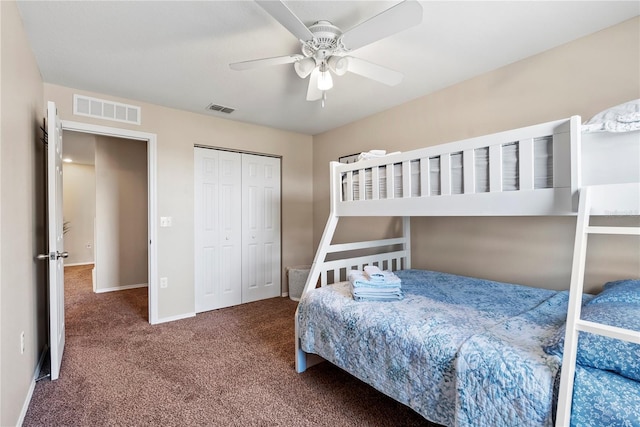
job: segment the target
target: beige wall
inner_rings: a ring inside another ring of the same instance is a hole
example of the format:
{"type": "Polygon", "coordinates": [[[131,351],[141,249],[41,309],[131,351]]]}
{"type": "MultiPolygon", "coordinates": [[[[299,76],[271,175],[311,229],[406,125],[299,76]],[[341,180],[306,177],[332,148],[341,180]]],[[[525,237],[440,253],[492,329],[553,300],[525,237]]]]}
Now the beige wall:
{"type": "MultiPolygon", "coordinates": [[[[96,210],[96,196],[95,167],[91,165],[65,163],[63,167],[63,211],[64,221],[68,223],[68,230],[64,235],[64,249],[69,253],[69,257],[64,261],[66,265],[94,263],[94,222],[96,210]]],[[[90,138],[96,138],[92,134],[90,138]]]]}
{"type": "MultiPolygon", "coordinates": [[[[329,211],[328,192],[328,162],[344,155],[373,149],[408,150],[562,118],[577,114],[586,119],[604,108],[640,97],[640,17],[450,87],[387,111],[314,137],[314,245],[318,244],[329,211]]],[[[574,218],[542,218],[413,218],[412,223],[413,266],[551,288],[568,288],[574,231],[574,218]]],[[[587,282],[591,290],[605,280],[629,276],[638,277],[638,245],[630,240],[597,239],[590,252],[587,282]]],[[[382,234],[399,226],[390,220],[367,221],[345,221],[339,226],[337,238],[343,240],[371,235],[371,229],[380,229],[382,234]]]]}
{"type": "Polygon", "coordinates": [[[47,339],[45,310],[46,262],[35,262],[34,255],[45,252],[44,231],[44,153],[39,127],[45,114],[44,109],[42,80],[30,47],[27,42],[15,2],[1,1],[0,8],[0,131],[0,372],[0,425],[6,426],[18,424],[34,376],[37,362],[47,339]],[[25,331],[25,353],[20,353],[20,334],[25,331]]]}
{"type": "Polygon", "coordinates": [[[148,284],[148,215],[147,168],[147,142],[99,136],[96,139],[95,162],[96,186],[96,291],[114,290],[114,288],[148,284]]]}
{"type": "Polygon", "coordinates": [[[194,144],[270,154],[282,156],[282,218],[283,286],[286,285],[284,267],[309,263],[313,256],[312,233],[312,178],[309,173],[312,168],[312,137],[305,135],[211,117],[105,95],[92,93],[49,84],[44,84],[45,98],[56,102],[61,119],[153,133],[157,134],[157,184],[158,216],[171,216],[174,224],[169,228],[158,228],[158,277],[168,277],[169,287],[159,290],[159,319],[185,315],[194,312],[194,208],[193,150],[194,144]],[[142,124],[138,126],[72,115],[72,96],[77,93],[142,106],[142,124]]]}

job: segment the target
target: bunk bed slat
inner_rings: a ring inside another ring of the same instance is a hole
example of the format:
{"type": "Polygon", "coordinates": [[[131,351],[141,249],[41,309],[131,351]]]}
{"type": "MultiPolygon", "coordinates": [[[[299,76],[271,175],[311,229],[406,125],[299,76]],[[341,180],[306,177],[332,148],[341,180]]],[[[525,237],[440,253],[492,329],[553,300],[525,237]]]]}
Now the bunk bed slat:
{"type": "Polygon", "coordinates": [[[380,177],[379,172],[379,167],[375,165],[372,169],[372,198],[373,200],[377,200],[381,198],[380,195],[379,181],[380,177]]]}
{"type": "Polygon", "coordinates": [[[365,180],[366,176],[366,169],[363,169],[359,171],[358,176],[359,189],[358,200],[365,200],[367,191],[366,190],[365,180]]]}
{"type": "Polygon", "coordinates": [[[597,234],[620,235],[640,235],[640,229],[636,227],[624,227],[602,226],[589,226],[586,231],[591,234],[597,234]]]}
{"type": "Polygon", "coordinates": [[[333,244],[328,247],[327,253],[344,252],[348,251],[361,249],[395,245],[404,244],[407,240],[401,236],[400,238],[380,239],[379,240],[367,241],[353,242],[341,244],[333,244]]]}
{"type": "Polygon", "coordinates": [[[640,344],[640,332],[628,329],[621,328],[603,324],[599,324],[594,322],[580,319],[575,323],[578,330],[591,333],[627,341],[633,343],[640,344]]]}
{"type": "Polygon", "coordinates": [[[420,193],[421,197],[425,197],[430,195],[430,183],[429,158],[420,158],[420,193]]]}
{"type": "Polygon", "coordinates": [[[402,161],[402,197],[407,198],[411,197],[412,193],[411,182],[411,165],[410,161],[402,161]]]}
{"type": "MultiPolygon", "coordinates": [[[[321,279],[327,280],[326,271],[330,271],[343,268],[346,268],[347,270],[356,269],[362,270],[364,265],[372,265],[376,263],[380,266],[386,262],[387,263],[385,268],[379,267],[384,270],[391,269],[393,260],[402,260],[407,258],[408,254],[407,250],[398,250],[400,251],[388,252],[380,254],[368,255],[351,258],[328,261],[323,263],[321,275],[321,279]]],[[[324,286],[327,284],[321,280],[324,286]]]]}
{"type": "Polygon", "coordinates": [[[502,178],[502,145],[493,145],[489,147],[489,186],[490,192],[501,192],[502,190],[503,179],[502,178]]]}
{"type": "Polygon", "coordinates": [[[524,139],[519,142],[519,178],[520,190],[533,190],[535,185],[534,180],[534,146],[533,139],[524,139]]]}
{"type": "Polygon", "coordinates": [[[346,196],[345,201],[353,201],[353,172],[349,170],[346,174],[346,196]]]}
{"type": "Polygon", "coordinates": [[[394,187],[395,189],[394,171],[394,164],[390,164],[386,166],[386,198],[389,199],[393,199],[395,198],[395,194],[394,187]]]}
{"type": "Polygon", "coordinates": [[[440,171],[441,195],[451,195],[451,158],[449,153],[445,153],[440,156],[440,171]]]}
{"type": "Polygon", "coordinates": [[[463,151],[463,186],[464,194],[470,194],[475,193],[476,181],[475,158],[475,149],[468,149],[463,151]]]}

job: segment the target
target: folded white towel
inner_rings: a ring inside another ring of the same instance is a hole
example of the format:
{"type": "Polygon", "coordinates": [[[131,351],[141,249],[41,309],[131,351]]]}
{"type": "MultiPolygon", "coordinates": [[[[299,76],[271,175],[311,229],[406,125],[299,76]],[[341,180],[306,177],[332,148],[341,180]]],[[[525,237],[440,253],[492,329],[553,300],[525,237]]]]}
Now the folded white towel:
{"type": "Polygon", "coordinates": [[[368,276],[369,280],[373,282],[384,282],[385,280],[385,273],[376,266],[372,265],[364,267],[364,269],[366,276],[368,276]]]}
{"type": "Polygon", "coordinates": [[[359,302],[364,301],[392,301],[401,300],[405,297],[404,296],[400,290],[397,294],[393,294],[382,296],[358,296],[354,295],[353,298],[354,300],[359,302]]]}
{"type": "Polygon", "coordinates": [[[360,296],[369,295],[383,295],[396,293],[402,288],[398,285],[391,287],[355,287],[351,284],[352,294],[355,295],[362,295],[360,296]]]}
{"type": "Polygon", "coordinates": [[[349,274],[348,273],[348,278],[353,287],[371,287],[375,288],[390,287],[399,287],[401,284],[401,279],[391,272],[383,272],[385,277],[383,281],[375,281],[369,280],[367,276],[364,272],[357,270],[351,270],[349,274]]]}
{"type": "Polygon", "coordinates": [[[353,283],[351,283],[350,288],[354,301],[391,301],[403,299],[404,296],[399,284],[392,287],[354,287],[353,283]]]}

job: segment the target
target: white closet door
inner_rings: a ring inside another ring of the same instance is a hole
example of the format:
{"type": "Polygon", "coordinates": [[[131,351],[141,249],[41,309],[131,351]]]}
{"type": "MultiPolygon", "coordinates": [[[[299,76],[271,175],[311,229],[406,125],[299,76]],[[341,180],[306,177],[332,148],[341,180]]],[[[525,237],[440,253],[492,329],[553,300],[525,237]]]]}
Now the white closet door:
{"type": "Polygon", "coordinates": [[[241,154],[200,148],[195,148],[194,158],[195,166],[195,280],[196,313],[238,304],[242,303],[241,284],[241,219],[239,213],[241,209],[241,154]]]}
{"type": "Polygon", "coordinates": [[[262,156],[243,154],[242,159],[242,227],[243,231],[242,244],[243,273],[242,278],[242,302],[249,302],[281,295],[281,257],[280,224],[280,159],[262,156]]]}

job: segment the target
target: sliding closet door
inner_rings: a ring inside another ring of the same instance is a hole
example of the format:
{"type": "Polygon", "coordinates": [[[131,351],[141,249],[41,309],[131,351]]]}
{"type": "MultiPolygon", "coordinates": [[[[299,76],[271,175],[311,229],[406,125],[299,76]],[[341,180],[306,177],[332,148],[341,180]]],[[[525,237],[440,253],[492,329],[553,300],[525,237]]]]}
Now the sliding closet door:
{"type": "Polygon", "coordinates": [[[247,302],[281,296],[281,271],[280,212],[280,159],[254,155],[242,154],[242,227],[243,231],[242,242],[243,273],[242,282],[242,301],[247,302]]]}
{"type": "Polygon", "coordinates": [[[242,303],[241,285],[241,274],[242,270],[241,259],[241,155],[237,153],[198,148],[195,148],[194,160],[195,164],[195,290],[196,313],[242,303]]]}

